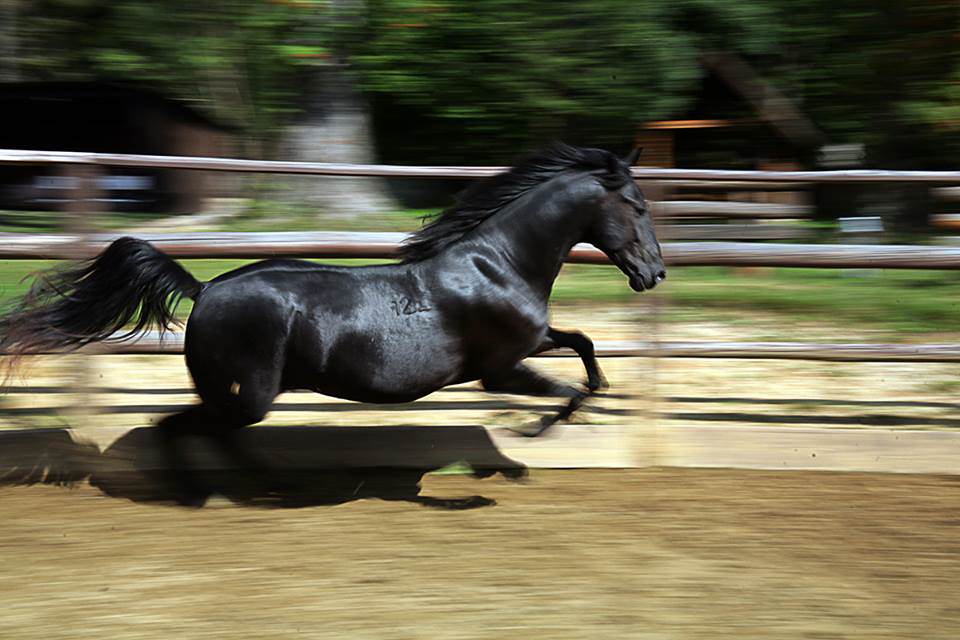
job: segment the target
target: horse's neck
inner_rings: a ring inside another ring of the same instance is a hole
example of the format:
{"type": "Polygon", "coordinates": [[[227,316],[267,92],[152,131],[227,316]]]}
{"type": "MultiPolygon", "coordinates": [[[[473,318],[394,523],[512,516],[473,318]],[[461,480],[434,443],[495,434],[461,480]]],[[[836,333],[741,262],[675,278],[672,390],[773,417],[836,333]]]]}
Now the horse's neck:
{"type": "Polygon", "coordinates": [[[583,237],[585,225],[582,209],[576,199],[571,198],[566,189],[558,188],[551,189],[548,183],[536,193],[531,193],[524,203],[487,221],[478,229],[471,245],[490,251],[491,257],[511,268],[520,277],[548,296],[564,259],[572,246],[583,237]]]}

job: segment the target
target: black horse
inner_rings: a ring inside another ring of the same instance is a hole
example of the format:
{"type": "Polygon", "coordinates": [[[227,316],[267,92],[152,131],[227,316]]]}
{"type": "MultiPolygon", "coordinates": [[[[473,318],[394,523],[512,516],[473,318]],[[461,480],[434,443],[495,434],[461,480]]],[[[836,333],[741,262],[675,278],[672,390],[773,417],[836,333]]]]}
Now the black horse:
{"type": "Polygon", "coordinates": [[[183,295],[196,301],[185,331],[185,355],[201,403],[159,422],[171,457],[176,458],[178,437],[188,434],[208,434],[239,458],[245,455],[233,436],[239,428],[262,420],[279,393],[303,388],[354,401],[389,403],[412,401],[445,386],[479,379],[491,391],[570,398],[563,408],[524,433],[534,435],[572,414],[588,395],[605,384],[590,341],[583,333],[558,331],[548,325],[548,298],[565,256],[576,242],[586,241],[599,248],[626,274],[634,291],[650,290],[666,276],[646,201],[628,172],[635,156],[623,161],[607,151],[558,145],[503,173],[475,183],[448,209],[404,243],[399,264],[356,267],[331,266],[296,260],[269,260],[245,266],[203,284],[147,242],[129,237],[118,239],[96,258],[71,268],[43,273],[31,290],[0,323],[0,348],[15,356],[74,348],[96,341],[133,338],[152,326],[171,327],[176,303],[183,295]],[[546,377],[521,363],[528,356],[557,347],[570,347],[582,357],[588,376],[586,391],[546,377]]]}

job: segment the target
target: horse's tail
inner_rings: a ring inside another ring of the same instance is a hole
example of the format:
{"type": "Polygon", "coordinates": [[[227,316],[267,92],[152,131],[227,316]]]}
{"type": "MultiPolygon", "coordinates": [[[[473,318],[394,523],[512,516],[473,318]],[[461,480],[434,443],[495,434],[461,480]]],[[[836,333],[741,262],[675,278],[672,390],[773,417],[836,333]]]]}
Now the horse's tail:
{"type": "Polygon", "coordinates": [[[179,264],[147,242],[131,237],[123,237],[113,242],[99,255],[91,259],[39,273],[29,292],[13,302],[7,313],[0,317],[0,351],[11,357],[9,363],[12,368],[20,357],[32,354],[73,350],[91,342],[128,340],[141,335],[153,326],[166,331],[178,323],[174,312],[182,297],[195,299],[203,286],[179,264]]]}

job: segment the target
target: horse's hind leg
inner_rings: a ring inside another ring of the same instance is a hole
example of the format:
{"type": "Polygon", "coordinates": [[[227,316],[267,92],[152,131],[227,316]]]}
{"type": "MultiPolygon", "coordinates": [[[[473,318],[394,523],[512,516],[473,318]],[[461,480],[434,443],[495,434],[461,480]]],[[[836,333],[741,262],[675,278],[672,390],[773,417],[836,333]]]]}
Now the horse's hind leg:
{"type": "Polygon", "coordinates": [[[191,467],[183,450],[184,438],[188,436],[202,437],[211,440],[240,469],[251,473],[262,483],[266,474],[266,465],[238,441],[239,432],[242,427],[259,422],[267,413],[278,392],[279,383],[273,380],[265,381],[254,375],[246,378],[246,389],[239,383],[232,384],[221,395],[205,394],[203,403],[176,414],[165,417],[157,424],[165,457],[167,481],[176,492],[178,501],[182,504],[192,506],[202,506],[210,492],[199,480],[195,469],[191,467]]]}
{"type": "Polygon", "coordinates": [[[595,354],[594,345],[591,339],[579,331],[570,332],[562,331],[549,327],[547,336],[537,352],[546,351],[555,348],[567,347],[576,352],[583,362],[588,376],[587,387],[591,392],[608,388],[608,383],[598,364],[595,354]]]}
{"type": "Polygon", "coordinates": [[[252,365],[248,370],[236,375],[234,380],[227,382],[223,379],[219,380],[216,386],[202,383],[195,374],[201,396],[213,415],[211,427],[206,434],[233,463],[235,468],[253,476],[260,489],[266,489],[270,465],[241,441],[242,428],[264,420],[280,390],[280,372],[271,368],[256,369],[252,365]]]}
{"type": "Polygon", "coordinates": [[[201,434],[207,417],[203,405],[197,405],[186,410],[163,418],[157,425],[163,455],[164,475],[169,487],[175,491],[177,501],[186,506],[202,506],[208,496],[181,449],[185,437],[201,434]]]}
{"type": "Polygon", "coordinates": [[[541,434],[559,421],[569,418],[582,404],[588,394],[567,384],[556,381],[522,364],[518,364],[508,371],[484,377],[481,382],[486,390],[515,394],[570,398],[569,402],[554,415],[544,416],[538,423],[530,427],[512,430],[522,435],[533,437],[541,434]]]}

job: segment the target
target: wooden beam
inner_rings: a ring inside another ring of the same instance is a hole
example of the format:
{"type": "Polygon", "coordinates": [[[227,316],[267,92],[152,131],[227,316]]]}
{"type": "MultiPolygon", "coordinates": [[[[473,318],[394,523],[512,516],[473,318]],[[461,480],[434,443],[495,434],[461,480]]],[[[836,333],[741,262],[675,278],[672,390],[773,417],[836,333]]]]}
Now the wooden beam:
{"type": "Polygon", "coordinates": [[[802,218],[809,216],[812,212],[812,208],[804,205],[789,205],[791,204],[697,200],[695,201],[663,201],[651,203],[654,214],[657,218],[672,217],[717,217],[747,219],[753,219],[764,218],[769,219],[802,218]]]}
{"type": "MultiPolygon", "coordinates": [[[[606,358],[634,358],[638,357],[732,359],[795,360],[858,362],[960,362],[960,344],[832,343],[769,342],[677,341],[654,342],[637,341],[596,341],[596,355],[606,358]]],[[[85,352],[95,354],[175,355],[183,352],[183,333],[173,332],[162,335],[157,332],[150,332],[135,342],[101,343],[83,348],[85,352]]],[[[539,354],[534,357],[576,357],[574,351],[560,349],[539,354]]]]}
{"type": "Polygon", "coordinates": [[[721,128],[736,126],[745,123],[740,121],[720,119],[692,119],[690,120],[677,120],[655,121],[645,123],[642,128],[649,130],[667,130],[690,129],[721,128]]]}
{"type": "MultiPolygon", "coordinates": [[[[784,244],[765,244],[745,242],[670,242],[661,244],[667,264],[681,266],[779,266],[783,267],[960,269],[960,247],[897,245],[784,244]]],[[[243,258],[250,259],[278,257],[323,258],[395,258],[398,243],[406,236],[400,233],[276,232],[271,233],[213,232],[192,234],[139,234],[174,258],[243,258]]],[[[0,233],[0,259],[61,259],[74,257],[76,237],[65,235],[37,235],[0,233]]],[[[610,264],[605,254],[590,245],[578,243],[566,258],[569,263],[610,264]]],[[[89,255],[96,255],[121,233],[92,235],[85,247],[89,255]]]]}
{"type": "Polygon", "coordinates": [[[658,225],[657,230],[658,237],[661,241],[668,240],[690,241],[695,240],[711,240],[718,241],[723,240],[746,241],[792,239],[804,237],[809,234],[809,230],[799,225],[769,224],[676,224],[672,225],[658,225]]]}
{"type": "MultiPolygon", "coordinates": [[[[363,165],[330,163],[316,163],[216,158],[39,151],[0,149],[0,164],[88,164],[106,166],[146,167],[238,172],[317,175],[379,176],[386,177],[480,178],[505,171],[507,167],[363,165]]],[[[960,171],[890,171],[882,170],[776,171],[725,170],[633,167],[630,173],[638,180],[674,180],[745,181],[787,183],[807,182],[824,183],[860,183],[893,182],[943,184],[960,184],[960,171]]]]}
{"type": "Polygon", "coordinates": [[[691,243],[678,242],[663,244],[663,253],[668,264],[678,266],[764,266],[830,268],[871,268],[960,269],[960,247],[896,245],[786,244],[772,244],[725,242],[703,242],[691,243]]]}

